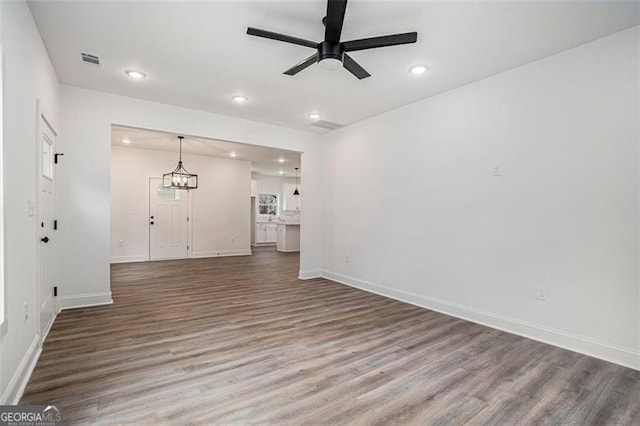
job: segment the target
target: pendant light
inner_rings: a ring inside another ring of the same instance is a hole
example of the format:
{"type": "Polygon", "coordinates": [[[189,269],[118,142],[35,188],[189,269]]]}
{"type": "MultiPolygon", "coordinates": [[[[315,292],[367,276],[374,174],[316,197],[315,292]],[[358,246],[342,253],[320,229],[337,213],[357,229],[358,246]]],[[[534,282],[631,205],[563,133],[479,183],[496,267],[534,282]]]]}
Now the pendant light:
{"type": "Polygon", "coordinates": [[[295,168],[296,174],[296,185],[295,189],[293,193],[294,196],[299,196],[300,194],[299,190],[298,189],[298,169],[297,167],[295,168]]]}
{"type": "Polygon", "coordinates": [[[186,190],[194,189],[198,188],[198,175],[190,173],[183,167],[182,158],[182,142],[184,138],[183,136],[178,136],[180,144],[179,159],[177,167],[171,172],[163,174],[163,187],[175,189],[186,190]]]}

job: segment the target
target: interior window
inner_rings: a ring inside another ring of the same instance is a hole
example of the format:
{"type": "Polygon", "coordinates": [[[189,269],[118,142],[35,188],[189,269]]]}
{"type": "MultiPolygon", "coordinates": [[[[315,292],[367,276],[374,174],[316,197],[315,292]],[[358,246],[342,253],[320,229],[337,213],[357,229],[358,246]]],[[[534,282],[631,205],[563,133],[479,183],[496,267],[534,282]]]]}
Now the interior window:
{"type": "Polygon", "coordinates": [[[276,215],[278,211],[278,198],[276,194],[259,194],[259,201],[258,208],[259,214],[265,214],[276,215]]]}

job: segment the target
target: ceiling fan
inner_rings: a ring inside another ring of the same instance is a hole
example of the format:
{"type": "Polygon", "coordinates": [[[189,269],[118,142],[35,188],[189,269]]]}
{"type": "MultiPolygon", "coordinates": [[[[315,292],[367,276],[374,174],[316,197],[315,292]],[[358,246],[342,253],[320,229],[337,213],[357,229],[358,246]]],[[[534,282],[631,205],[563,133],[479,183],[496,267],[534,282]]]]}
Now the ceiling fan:
{"type": "Polygon", "coordinates": [[[327,15],[321,20],[325,26],[325,40],[319,43],[282,34],[250,27],[246,30],[248,35],[256,36],[290,43],[316,49],[315,53],[284,72],[288,75],[294,75],[317,62],[326,69],[336,69],[342,66],[359,79],[367,78],[371,75],[346,53],[348,52],[390,46],[413,43],[417,42],[417,32],[410,32],[341,42],[340,38],[347,4],[347,0],[327,0],[327,15]]]}

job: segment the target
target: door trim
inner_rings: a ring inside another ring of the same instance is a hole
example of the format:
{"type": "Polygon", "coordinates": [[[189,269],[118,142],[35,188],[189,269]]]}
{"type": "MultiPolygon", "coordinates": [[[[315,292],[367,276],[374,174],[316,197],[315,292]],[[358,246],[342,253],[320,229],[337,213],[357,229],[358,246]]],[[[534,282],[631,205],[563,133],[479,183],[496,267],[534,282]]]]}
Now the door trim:
{"type": "MultiPolygon", "coordinates": [[[[56,139],[54,149],[56,149],[58,134],[42,105],[41,99],[36,99],[36,135],[35,139],[36,149],[36,189],[34,203],[36,207],[34,224],[36,231],[36,238],[39,234],[38,221],[41,213],[40,194],[42,189],[41,184],[42,172],[40,164],[42,154],[40,148],[41,138],[43,131],[42,123],[44,122],[56,139]]],[[[51,321],[42,330],[41,317],[41,309],[40,269],[41,255],[40,246],[36,241],[36,265],[39,265],[36,269],[36,306],[32,309],[35,313],[34,318],[37,322],[37,327],[41,348],[60,310],[59,297],[53,296],[52,300],[53,306],[53,313],[51,321]]],[[[52,281],[51,285],[56,285],[61,288],[60,283],[57,282],[57,245],[55,241],[51,247],[52,281]]],[[[53,216],[57,216],[57,197],[58,187],[55,166],[53,164],[54,170],[52,170],[53,177],[53,216]]]]}
{"type": "MultiPolygon", "coordinates": [[[[172,260],[170,259],[151,259],[151,232],[149,222],[150,218],[151,198],[150,190],[152,179],[158,179],[162,181],[161,177],[149,176],[146,188],[146,215],[147,223],[146,232],[147,236],[146,240],[147,244],[146,257],[145,261],[153,261],[172,260]]],[[[193,258],[193,198],[190,191],[187,191],[187,214],[189,218],[187,226],[187,241],[188,249],[186,258],[193,258]]],[[[140,260],[124,259],[117,263],[135,262],[140,260]]],[[[180,260],[185,258],[176,258],[180,260]]]]}

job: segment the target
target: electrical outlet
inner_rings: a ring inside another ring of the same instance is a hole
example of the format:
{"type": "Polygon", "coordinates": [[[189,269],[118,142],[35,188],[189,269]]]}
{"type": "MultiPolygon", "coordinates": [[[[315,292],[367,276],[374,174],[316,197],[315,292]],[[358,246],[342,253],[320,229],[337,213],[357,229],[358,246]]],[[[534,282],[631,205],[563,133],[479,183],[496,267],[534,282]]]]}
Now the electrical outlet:
{"type": "Polygon", "coordinates": [[[346,254],[345,257],[345,263],[350,263],[351,261],[351,256],[350,254],[346,254]]]}
{"type": "Polygon", "coordinates": [[[24,304],[24,318],[25,322],[28,321],[29,317],[29,304],[30,303],[26,302],[24,304]]]}
{"type": "Polygon", "coordinates": [[[492,175],[495,176],[501,176],[501,170],[500,165],[493,165],[492,168],[492,175]]]}
{"type": "Polygon", "coordinates": [[[124,242],[123,240],[119,240],[118,245],[120,247],[124,247],[124,242]]]}
{"type": "Polygon", "coordinates": [[[542,286],[538,286],[536,289],[536,299],[540,301],[546,301],[547,297],[547,292],[546,287],[542,286]]]}

